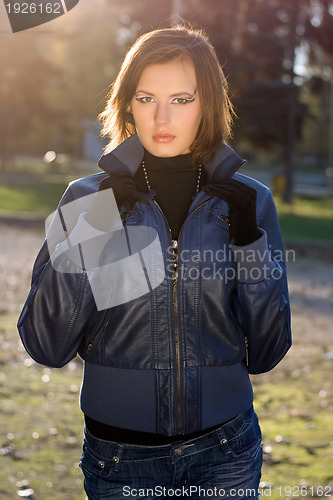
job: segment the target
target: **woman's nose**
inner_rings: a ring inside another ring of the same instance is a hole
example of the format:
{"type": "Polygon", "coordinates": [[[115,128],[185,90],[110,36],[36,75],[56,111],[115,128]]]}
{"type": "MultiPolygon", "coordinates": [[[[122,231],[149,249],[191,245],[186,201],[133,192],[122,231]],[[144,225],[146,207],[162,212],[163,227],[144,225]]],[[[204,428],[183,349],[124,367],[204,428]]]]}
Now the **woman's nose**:
{"type": "Polygon", "coordinates": [[[168,109],[168,105],[160,104],[160,102],[157,106],[155,116],[155,120],[157,124],[162,124],[167,123],[170,119],[170,110],[168,109]]]}

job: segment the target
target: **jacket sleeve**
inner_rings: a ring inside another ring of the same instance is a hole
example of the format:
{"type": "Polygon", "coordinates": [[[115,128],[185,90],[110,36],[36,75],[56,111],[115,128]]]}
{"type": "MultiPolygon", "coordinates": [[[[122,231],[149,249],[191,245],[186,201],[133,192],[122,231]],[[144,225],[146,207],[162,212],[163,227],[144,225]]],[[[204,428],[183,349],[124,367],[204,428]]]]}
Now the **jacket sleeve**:
{"type": "Polygon", "coordinates": [[[254,374],[266,372],[270,370],[279,363],[291,346],[290,313],[285,260],[285,256],[277,214],[271,192],[267,189],[263,212],[259,216],[259,227],[262,234],[260,238],[251,244],[242,247],[231,245],[237,267],[237,281],[233,307],[238,322],[244,334],[247,354],[247,364],[249,373],[254,374]]]}
{"type": "MultiPolygon", "coordinates": [[[[71,260],[68,255],[56,248],[55,254],[51,260],[47,240],[45,240],[34,265],[32,276],[31,289],[18,321],[18,329],[24,346],[29,354],[36,362],[53,367],[59,367],[63,366],[76,356],[78,348],[81,343],[85,324],[95,306],[87,275],[84,269],[71,260]]],[[[74,200],[70,185],[64,195],[58,208],[74,200]]]]}

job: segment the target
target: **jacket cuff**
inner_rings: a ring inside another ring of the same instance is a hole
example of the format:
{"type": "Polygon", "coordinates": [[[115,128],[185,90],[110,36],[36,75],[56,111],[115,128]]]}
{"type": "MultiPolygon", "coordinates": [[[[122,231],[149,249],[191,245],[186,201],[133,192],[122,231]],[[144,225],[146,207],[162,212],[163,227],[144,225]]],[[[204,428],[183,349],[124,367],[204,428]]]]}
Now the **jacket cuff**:
{"type": "Polygon", "coordinates": [[[237,278],[239,282],[246,283],[257,283],[268,279],[272,277],[275,279],[279,279],[282,274],[282,269],[277,263],[272,260],[270,251],[267,244],[267,234],[264,230],[260,228],[261,236],[256,240],[248,245],[240,246],[235,245],[231,242],[230,246],[237,266],[237,278]]]}

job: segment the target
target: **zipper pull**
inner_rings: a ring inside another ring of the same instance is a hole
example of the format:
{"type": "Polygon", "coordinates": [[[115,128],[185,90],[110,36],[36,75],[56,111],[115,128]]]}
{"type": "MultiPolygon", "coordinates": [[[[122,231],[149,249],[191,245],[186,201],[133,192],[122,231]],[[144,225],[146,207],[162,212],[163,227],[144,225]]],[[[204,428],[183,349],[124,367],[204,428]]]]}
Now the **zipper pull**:
{"type": "Polygon", "coordinates": [[[178,276],[178,271],[177,266],[178,268],[178,261],[177,263],[178,257],[177,253],[178,247],[178,241],[176,240],[172,240],[172,263],[173,269],[172,274],[172,278],[174,282],[174,286],[177,282],[178,276]]]}
{"type": "Polygon", "coordinates": [[[219,218],[230,226],[231,225],[230,222],[230,217],[224,215],[220,215],[219,218]]]}
{"type": "Polygon", "coordinates": [[[244,338],[245,343],[246,357],[246,366],[248,366],[249,362],[248,346],[248,338],[246,335],[244,338]]]}

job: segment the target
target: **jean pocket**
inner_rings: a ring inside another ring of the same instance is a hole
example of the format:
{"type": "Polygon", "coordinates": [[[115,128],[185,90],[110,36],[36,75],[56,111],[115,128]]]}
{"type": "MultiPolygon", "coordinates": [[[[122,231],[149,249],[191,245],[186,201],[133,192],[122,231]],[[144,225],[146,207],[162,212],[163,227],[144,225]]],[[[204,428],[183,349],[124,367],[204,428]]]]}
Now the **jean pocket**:
{"type": "MultiPolygon", "coordinates": [[[[111,460],[107,460],[94,454],[87,446],[84,442],[83,447],[83,451],[80,462],[80,467],[85,477],[89,479],[95,478],[108,479],[110,478],[114,470],[115,462],[111,460]]],[[[117,460],[117,457],[114,457],[114,460],[117,460]]]]}
{"type": "Polygon", "coordinates": [[[261,438],[256,438],[254,442],[253,440],[248,446],[237,447],[236,449],[231,449],[231,454],[234,458],[239,459],[243,458],[242,457],[250,459],[254,462],[258,459],[262,459],[262,446],[263,442],[262,442],[261,438]]]}
{"type": "Polygon", "coordinates": [[[227,444],[226,442],[229,451],[234,458],[238,458],[244,455],[254,459],[261,455],[262,447],[262,439],[260,427],[258,421],[256,414],[254,414],[252,419],[244,422],[239,431],[234,437],[228,439],[227,444]]]}

